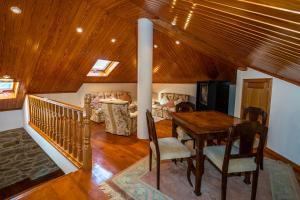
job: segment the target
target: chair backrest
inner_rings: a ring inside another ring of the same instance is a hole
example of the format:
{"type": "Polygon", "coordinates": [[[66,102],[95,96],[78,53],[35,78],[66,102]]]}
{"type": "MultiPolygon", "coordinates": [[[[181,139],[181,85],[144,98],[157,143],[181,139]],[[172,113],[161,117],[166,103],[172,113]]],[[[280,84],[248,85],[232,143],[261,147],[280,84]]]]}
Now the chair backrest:
{"type": "Polygon", "coordinates": [[[237,125],[230,128],[228,132],[228,139],[226,145],[224,160],[223,165],[223,172],[229,171],[228,170],[229,160],[232,159],[244,158],[248,158],[255,157],[256,159],[257,166],[259,166],[261,159],[262,154],[263,156],[263,150],[268,129],[267,127],[255,121],[255,122],[248,121],[237,125]],[[235,155],[232,155],[231,153],[233,142],[238,139],[240,139],[240,143],[239,154],[235,155]],[[260,138],[259,139],[259,145],[257,151],[253,151],[253,144],[256,133],[258,133],[260,138]]]}
{"type": "Polygon", "coordinates": [[[155,125],[155,123],[151,113],[148,109],[146,112],[147,123],[149,138],[150,142],[153,142],[155,146],[156,151],[156,155],[159,156],[160,154],[158,143],[157,135],[155,125]]]}
{"type": "Polygon", "coordinates": [[[259,121],[259,117],[261,117],[261,121],[262,125],[266,125],[267,117],[267,113],[260,108],[254,107],[248,107],[244,109],[243,116],[244,119],[247,119],[251,121],[259,121]]]}
{"type": "Polygon", "coordinates": [[[105,121],[106,131],[112,133],[120,135],[130,135],[130,115],[128,107],[128,103],[102,103],[102,109],[105,119],[105,121]]]}
{"type": "Polygon", "coordinates": [[[178,104],[177,104],[175,109],[177,113],[178,112],[191,112],[195,111],[195,105],[193,103],[189,102],[182,102],[178,104]]]}

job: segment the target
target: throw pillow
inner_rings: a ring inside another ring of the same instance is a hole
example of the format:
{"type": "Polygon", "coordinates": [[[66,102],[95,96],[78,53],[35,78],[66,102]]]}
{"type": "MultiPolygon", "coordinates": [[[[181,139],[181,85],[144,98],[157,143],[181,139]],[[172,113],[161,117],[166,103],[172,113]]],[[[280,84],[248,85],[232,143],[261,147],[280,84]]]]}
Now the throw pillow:
{"type": "Polygon", "coordinates": [[[174,102],[175,106],[184,101],[180,98],[178,99],[174,102]]]}
{"type": "Polygon", "coordinates": [[[163,105],[169,108],[171,108],[175,107],[174,100],[170,100],[167,104],[163,105]]]}
{"type": "Polygon", "coordinates": [[[126,93],[122,93],[124,94],[120,95],[119,99],[124,101],[128,101],[130,104],[132,100],[131,97],[126,93]]]}
{"type": "Polygon", "coordinates": [[[160,101],[160,105],[164,105],[168,103],[169,101],[167,97],[165,96],[161,99],[160,99],[159,103],[160,101]]]}

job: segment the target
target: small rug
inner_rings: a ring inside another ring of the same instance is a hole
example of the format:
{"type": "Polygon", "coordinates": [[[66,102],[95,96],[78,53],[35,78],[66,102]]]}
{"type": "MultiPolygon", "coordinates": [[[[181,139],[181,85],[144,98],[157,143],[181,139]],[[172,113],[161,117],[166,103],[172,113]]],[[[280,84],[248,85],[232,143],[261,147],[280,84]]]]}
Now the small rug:
{"type": "MultiPolygon", "coordinates": [[[[193,189],[189,184],[186,177],[186,162],[177,162],[177,165],[169,161],[163,161],[161,165],[161,189],[160,191],[156,189],[156,169],[154,164],[153,171],[149,172],[148,166],[148,157],[146,157],[115,176],[110,180],[101,184],[99,187],[110,199],[115,200],[129,199],[144,200],[150,200],[154,199],[163,200],[176,199],[180,200],[184,199],[197,200],[212,200],[221,199],[221,175],[207,160],[205,163],[205,172],[202,179],[201,196],[197,196],[193,193],[193,189]]],[[[267,200],[271,199],[278,200],[300,200],[299,187],[292,169],[287,165],[281,162],[269,159],[264,159],[265,169],[260,171],[257,194],[257,200],[267,200]]],[[[242,200],[250,199],[251,195],[251,185],[246,185],[243,181],[243,177],[228,177],[227,194],[227,199],[232,200],[242,200]]]]}
{"type": "MultiPolygon", "coordinates": [[[[30,136],[23,128],[16,129],[0,132],[0,190],[14,184],[22,181],[26,179],[35,180],[59,170],[61,170],[58,167],[51,159],[41,148],[30,136]]],[[[1,198],[1,192],[0,194],[0,200],[1,198]]]]}

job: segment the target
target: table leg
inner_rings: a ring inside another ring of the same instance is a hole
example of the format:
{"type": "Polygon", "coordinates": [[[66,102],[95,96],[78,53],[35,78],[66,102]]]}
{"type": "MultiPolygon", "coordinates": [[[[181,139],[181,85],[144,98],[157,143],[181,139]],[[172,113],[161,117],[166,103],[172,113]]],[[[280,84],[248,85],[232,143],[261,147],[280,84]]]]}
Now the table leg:
{"type": "Polygon", "coordinates": [[[198,137],[197,139],[196,137],[196,159],[195,182],[195,189],[194,193],[198,196],[201,195],[201,185],[202,177],[204,170],[204,157],[203,153],[204,141],[203,139],[198,137]]]}
{"type": "Polygon", "coordinates": [[[177,125],[174,119],[172,119],[172,137],[178,138],[176,137],[178,137],[177,130],[176,132],[177,125]]]}

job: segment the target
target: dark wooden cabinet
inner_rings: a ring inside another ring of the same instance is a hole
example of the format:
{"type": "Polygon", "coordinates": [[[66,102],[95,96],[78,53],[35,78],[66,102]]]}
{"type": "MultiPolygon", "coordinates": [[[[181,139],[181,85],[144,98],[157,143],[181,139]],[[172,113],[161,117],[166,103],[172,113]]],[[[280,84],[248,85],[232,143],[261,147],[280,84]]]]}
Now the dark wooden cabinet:
{"type": "Polygon", "coordinates": [[[228,113],[229,100],[229,96],[230,82],[226,81],[207,81],[205,82],[197,82],[196,110],[198,111],[207,110],[214,110],[219,111],[224,113],[228,113]]]}

